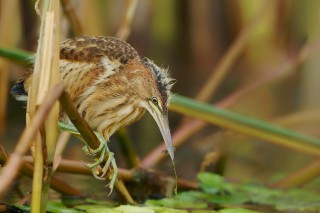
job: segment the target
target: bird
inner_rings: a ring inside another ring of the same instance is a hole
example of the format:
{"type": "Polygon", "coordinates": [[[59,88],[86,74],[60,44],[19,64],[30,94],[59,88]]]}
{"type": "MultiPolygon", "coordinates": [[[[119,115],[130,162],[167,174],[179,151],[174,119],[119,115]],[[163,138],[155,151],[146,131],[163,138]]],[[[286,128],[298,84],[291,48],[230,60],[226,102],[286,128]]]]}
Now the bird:
{"type": "MultiPolygon", "coordinates": [[[[169,126],[168,115],[168,108],[170,100],[172,87],[175,81],[170,75],[168,69],[161,68],[148,58],[139,56],[137,52],[131,45],[124,41],[113,37],[95,36],[81,36],[69,39],[60,43],[59,76],[75,107],[81,116],[98,135],[102,144],[99,150],[103,149],[108,152],[106,145],[112,135],[120,128],[131,124],[138,120],[148,111],[152,116],[159,128],[166,146],[168,154],[173,161],[174,157],[174,150],[169,126]]],[[[27,92],[32,82],[33,74],[31,69],[18,80],[11,90],[11,94],[18,100],[23,101],[27,101],[27,92]]],[[[59,118],[60,126],[63,130],[76,131],[66,114],[62,111],[59,118]]]]}

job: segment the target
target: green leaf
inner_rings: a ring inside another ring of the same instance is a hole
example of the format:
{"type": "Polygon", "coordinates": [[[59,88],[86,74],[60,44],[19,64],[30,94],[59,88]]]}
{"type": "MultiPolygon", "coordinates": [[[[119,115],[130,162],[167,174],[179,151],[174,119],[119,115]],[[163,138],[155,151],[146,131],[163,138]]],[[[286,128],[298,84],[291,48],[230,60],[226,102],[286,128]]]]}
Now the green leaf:
{"type": "Polygon", "coordinates": [[[50,201],[49,203],[48,201],[47,210],[48,212],[57,213],[77,213],[80,212],[76,210],[71,208],[68,208],[61,203],[61,201],[50,201]]]}
{"type": "Polygon", "coordinates": [[[229,208],[225,209],[218,211],[220,213],[260,213],[256,211],[255,211],[242,208],[229,208]]]}
{"type": "Polygon", "coordinates": [[[118,207],[113,208],[109,208],[105,206],[97,205],[84,205],[80,206],[77,206],[77,209],[84,211],[88,213],[134,213],[188,213],[188,211],[184,210],[175,209],[163,207],[145,206],[122,205],[118,207]]]}
{"type": "Polygon", "coordinates": [[[184,114],[218,126],[246,135],[250,136],[296,150],[317,156],[320,156],[320,139],[284,128],[265,122],[261,120],[241,115],[233,112],[218,108],[206,103],[201,103],[189,98],[177,95],[174,95],[170,103],[170,109],[176,112],[184,114]]]}
{"type": "Polygon", "coordinates": [[[30,66],[34,61],[33,55],[30,53],[23,50],[17,49],[13,49],[0,47],[0,57],[3,57],[14,61],[24,66],[30,66]]]}
{"type": "Polygon", "coordinates": [[[251,203],[269,206],[277,209],[278,210],[303,211],[315,211],[320,210],[320,194],[318,193],[297,189],[286,190],[272,189],[256,184],[234,184],[226,182],[223,178],[215,174],[206,173],[202,173],[198,175],[201,187],[204,192],[193,193],[195,192],[185,192],[184,194],[180,194],[175,198],[179,199],[181,195],[183,199],[189,198],[190,200],[208,202],[208,203],[224,205],[233,205],[247,203],[251,203]]]}
{"type": "Polygon", "coordinates": [[[199,201],[198,201],[191,196],[189,196],[188,199],[183,199],[187,197],[166,198],[159,200],[148,200],[144,203],[147,205],[152,206],[162,206],[174,208],[178,208],[185,209],[185,208],[192,209],[196,209],[207,208],[207,204],[205,202],[199,201]]]}
{"type": "Polygon", "coordinates": [[[212,173],[201,173],[197,175],[200,182],[200,186],[202,190],[208,193],[217,194],[215,193],[222,192],[226,192],[230,193],[230,192],[234,191],[234,187],[230,184],[224,181],[223,177],[220,176],[212,173]]]}
{"type": "Polygon", "coordinates": [[[87,213],[122,213],[122,211],[121,210],[117,210],[113,208],[110,208],[106,206],[102,205],[82,205],[74,207],[79,210],[81,211],[79,212],[83,212],[83,211],[87,213]]]}

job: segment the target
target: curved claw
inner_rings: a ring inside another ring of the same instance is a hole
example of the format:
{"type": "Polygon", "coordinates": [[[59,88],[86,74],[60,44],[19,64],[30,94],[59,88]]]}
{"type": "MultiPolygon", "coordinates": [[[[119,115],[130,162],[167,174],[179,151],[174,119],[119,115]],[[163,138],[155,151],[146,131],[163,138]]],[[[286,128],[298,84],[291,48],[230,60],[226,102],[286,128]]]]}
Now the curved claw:
{"type": "MultiPolygon", "coordinates": [[[[105,186],[109,186],[110,191],[108,196],[112,193],[118,174],[118,169],[115,161],[114,154],[114,153],[109,151],[105,142],[104,145],[100,146],[101,147],[105,147],[100,150],[100,157],[97,159],[95,159],[95,162],[90,164],[88,163],[83,162],[85,166],[87,166],[92,172],[93,176],[97,179],[101,180],[105,180],[105,176],[110,168],[114,171],[113,172],[109,174],[109,176],[110,182],[105,186]],[[101,175],[98,166],[107,158],[108,158],[103,167],[102,166],[102,171],[101,175]]],[[[96,153],[96,150],[93,151],[96,153]]]]}
{"type": "Polygon", "coordinates": [[[108,195],[108,196],[112,193],[115,183],[117,179],[118,174],[118,170],[115,160],[112,161],[113,172],[112,177],[109,183],[110,184],[105,185],[108,186],[109,186],[110,191],[108,195]]]}
{"type": "MultiPolygon", "coordinates": [[[[91,170],[94,177],[100,180],[105,180],[105,176],[106,176],[109,169],[110,167],[110,173],[108,177],[110,181],[106,186],[109,186],[110,190],[109,195],[112,193],[118,174],[118,170],[114,156],[114,155],[108,148],[106,140],[104,139],[100,133],[94,132],[101,143],[97,149],[92,149],[87,145],[82,148],[82,149],[89,157],[93,159],[94,163],[86,163],[82,161],[86,167],[87,167],[91,170]],[[105,161],[106,161],[103,166],[102,168],[102,172],[100,175],[99,165],[100,165],[105,161]],[[99,156],[100,157],[96,158],[95,157],[99,155],[99,156]]],[[[60,122],[59,121],[58,126],[60,130],[67,131],[74,135],[78,137],[83,141],[85,142],[75,127],[60,122]]]]}

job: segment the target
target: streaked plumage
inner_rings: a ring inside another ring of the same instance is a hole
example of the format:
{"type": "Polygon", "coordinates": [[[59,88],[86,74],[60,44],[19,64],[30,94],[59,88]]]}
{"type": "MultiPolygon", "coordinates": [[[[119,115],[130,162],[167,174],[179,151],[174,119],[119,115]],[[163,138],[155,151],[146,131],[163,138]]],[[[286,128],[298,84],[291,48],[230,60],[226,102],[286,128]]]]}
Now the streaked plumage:
{"type": "MultiPolygon", "coordinates": [[[[60,46],[60,79],[65,85],[75,106],[84,119],[88,122],[91,127],[102,134],[106,140],[117,130],[122,126],[128,125],[141,118],[141,117],[147,109],[157,122],[166,143],[171,158],[173,158],[173,151],[169,129],[167,116],[168,112],[168,101],[172,84],[172,80],[169,76],[167,71],[157,66],[147,58],[141,58],[133,47],[127,43],[118,39],[111,37],[103,37],[83,36],[63,41],[60,46]]],[[[18,99],[22,100],[26,93],[32,80],[32,72],[29,72],[21,79],[17,83],[11,90],[12,94],[18,99]]],[[[67,118],[64,114],[61,118],[66,122],[67,118]]]]}

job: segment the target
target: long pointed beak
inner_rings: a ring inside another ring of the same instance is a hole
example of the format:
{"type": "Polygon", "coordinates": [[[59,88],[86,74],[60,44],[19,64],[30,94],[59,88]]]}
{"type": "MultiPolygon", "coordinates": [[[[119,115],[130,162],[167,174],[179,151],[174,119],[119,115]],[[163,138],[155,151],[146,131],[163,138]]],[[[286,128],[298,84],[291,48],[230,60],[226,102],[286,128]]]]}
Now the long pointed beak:
{"type": "Polygon", "coordinates": [[[173,147],[171,135],[169,126],[168,117],[167,113],[163,113],[156,108],[151,109],[147,108],[147,109],[152,116],[156,122],[159,128],[163,138],[169,154],[171,159],[173,160],[174,158],[174,147],[173,147]]]}

